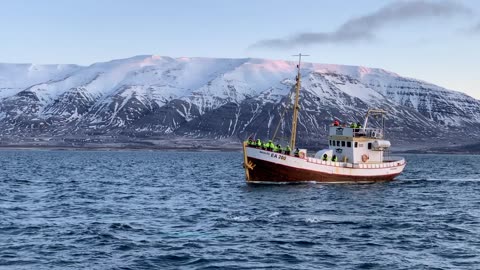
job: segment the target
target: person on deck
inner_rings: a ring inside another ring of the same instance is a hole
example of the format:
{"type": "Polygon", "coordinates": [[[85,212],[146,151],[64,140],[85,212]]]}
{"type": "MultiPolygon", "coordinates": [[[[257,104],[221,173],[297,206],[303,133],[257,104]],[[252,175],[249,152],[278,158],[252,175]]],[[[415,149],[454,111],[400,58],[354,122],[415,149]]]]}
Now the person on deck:
{"type": "Polygon", "coordinates": [[[327,161],[328,159],[328,155],[326,154],[324,154],[322,159],[323,161],[327,161]]]}
{"type": "Polygon", "coordinates": [[[299,148],[296,148],[294,154],[295,157],[299,157],[299,148]]]}
{"type": "Polygon", "coordinates": [[[333,122],[334,126],[340,126],[340,122],[338,120],[334,120],[334,124],[333,122]]]}
{"type": "Polygon", "coordinates": [[[253,137],[249,137],[248,142],[247,140],[247,145],[250,146],[254,146],[254,142],[252,138],[253,137]]]}
{"type": "Polygon", "coordinates": [[[339,161],[338,160],[337,156],[335,155],[332,156],[332,161],[335,162],[339,161]]]}
{"type": "Polygon", "coordinates": [[[261,148],[262,147],[262,143],[260,139],[257,139],[256,146],[257,148],[261,148]]]}
{"type": "Polygon", "coordinates": [[[275,152],[280,153],[282,152],[282,148],[280,144],[278,144],[277,143],[275,152]]]}
{"type": "Polygon", "coordinates": [[[272,141],[273,140],[269,140],[266,147],[268,151],[273,151],[273,147],[274,145],[272,141]]]}
{"type": "Polygon", "coordinates": [[[359,121],[358,123],[357,121],[357,131],[356,129],[357,136],[365,136],[365,133],[363,129],[362,130],[362,126],[359,121]]]}
{"type": "Polygon", "coordinates": [[[288,144],[285,148],[284,152],[286,155],[290,155],[291,150],[288,144]]]}

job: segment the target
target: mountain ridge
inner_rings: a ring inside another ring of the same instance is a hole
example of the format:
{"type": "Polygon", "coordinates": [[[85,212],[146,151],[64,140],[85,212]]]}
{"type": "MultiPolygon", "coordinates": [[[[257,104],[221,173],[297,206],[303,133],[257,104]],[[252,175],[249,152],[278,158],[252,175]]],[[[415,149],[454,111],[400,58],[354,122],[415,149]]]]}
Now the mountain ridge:
{"type": "MultiPolygon", "coordinates": [[[[284,119],[280,118],[294,84],[296,63],[291,61],[245,58],[234,59],[224,58],[182,57],[178,58],[149,55],[140,56],[95,63],[88,66],[66,65],[0,64],[0,143],[9,144],[41,138],[46,138],[60,143],[64,138],[75,138],[81,140],[98,136],[105,142],[115,142],[118,138],[144,140],[151,138],[170,140],[175,137],[238,141],[250,136],[267,138],[273,135],[277,122],[281,123],[279,136],[285,138],[289,136],[289,110],[284,119]]],[[[301,109],[299,123],[299,143],[306,145],[322,145],[326,139],[326,126],[336,117],[344,122],[360,121],[368,108],[376,107],[386,109],[391,113],[387,125],[391,131],[391,137],[394,142],[407,146],[413,140],[421,144],[436,144],[428,139],[451,141],[459,137],[467,137],[465,143],[473,142],[479,138],[480,124],[480,101],[461,92],[446,89],[424,81],[405,77],[383,69],[344,65],[307,63],[302,64],[302,76],[301,109]]]]}

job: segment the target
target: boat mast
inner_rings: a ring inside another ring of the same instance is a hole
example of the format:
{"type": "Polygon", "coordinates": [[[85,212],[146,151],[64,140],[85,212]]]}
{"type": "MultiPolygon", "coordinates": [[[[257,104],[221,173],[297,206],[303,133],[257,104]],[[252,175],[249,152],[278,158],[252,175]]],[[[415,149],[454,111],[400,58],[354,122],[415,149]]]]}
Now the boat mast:
{"type": "Polygon", "coordinates": [[[301,75],[300,71],[301,65],[301,60],[302,56],[310,56],[308,55],[302,55],[300,52],[298,55],[294,55],[292,56],[297,56],[299,57],[299,61],[297,67],[296,85],[295,92],[296,92],[294,105],[293,116],[292,125],[291,138],[290,143],[291,149],[295,149],[296,135],[297,124],[299,107],[299,97],[301,85],[301,75]]]}

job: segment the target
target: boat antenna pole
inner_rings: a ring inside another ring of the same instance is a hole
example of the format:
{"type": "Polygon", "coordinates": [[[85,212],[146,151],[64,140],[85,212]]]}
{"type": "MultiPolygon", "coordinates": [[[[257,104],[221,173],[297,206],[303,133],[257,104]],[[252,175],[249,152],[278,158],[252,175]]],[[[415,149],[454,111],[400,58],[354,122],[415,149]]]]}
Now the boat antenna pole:
{"type": "Polygon", "coordinates": [[[295,92],[296,92],[294,105],[292,127],[290,145],[291,145],[291,149],[295,149],[296,135],[297,124],[299,107],[299,97],[301,85],[301,75],[300,71],[301,65],[301,60],[302,56],[310,56],[308,55],[302,55],[300,52],[298,55],[294,55],[292,56],[297,56],[299,57],[299,61],[297,67],[296,85],[295,92]]]}

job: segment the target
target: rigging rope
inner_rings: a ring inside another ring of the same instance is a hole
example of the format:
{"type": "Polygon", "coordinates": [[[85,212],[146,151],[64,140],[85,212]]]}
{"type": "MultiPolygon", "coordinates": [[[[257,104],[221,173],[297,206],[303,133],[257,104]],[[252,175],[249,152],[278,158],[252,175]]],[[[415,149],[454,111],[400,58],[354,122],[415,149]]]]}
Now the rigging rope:
{"type": "Polygon", "coordinates": [[[283,122],[284,116],[290,104],[291,98],[293,94],[294,90],[293,87],[291,92],[290,90],[290,93],[288,97],[287,102],[283,111],[280,116],[280,119],[278,123],[272,138],[272,142],[274,139],[275,141],[276,135],[281,124],[283,122]]]}

